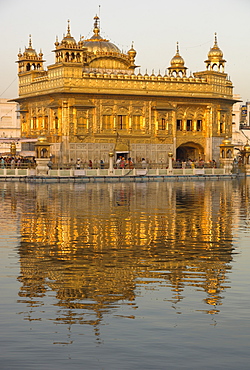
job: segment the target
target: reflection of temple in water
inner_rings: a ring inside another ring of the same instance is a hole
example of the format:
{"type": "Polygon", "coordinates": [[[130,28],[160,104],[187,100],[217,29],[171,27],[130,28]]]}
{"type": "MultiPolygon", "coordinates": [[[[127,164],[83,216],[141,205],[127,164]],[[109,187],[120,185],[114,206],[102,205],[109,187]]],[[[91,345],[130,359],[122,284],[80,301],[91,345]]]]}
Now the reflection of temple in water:
{"type": "MultiPolygon", "coordinates": [[[[239,193],[238,183],[230,181],[204,182],[196,182],[89,184],[18,184],[10,196],[15,205],[21,212],[20,274],[19,279],[21,286],[19,295],[24,303],[33,308],[41,305],[48,292],[54,292],[54,303],[59,309],[57,317],[52,318],[54,322],[71,323],[87,323],[97,327],[105,313],[111,312],[123,303],[136,309],[136,285],[164,279],[164,285],[171,288],[172,294],[170,301],[174,304],[183,298],[185,287],[191,286],[206,293],[204,312],[215,313],[219,311],[218,307],[222,302],[222,291],[228,287],[227,274],[231,268],[232,252],[232,226],[235,203],[239,193]]],[[[8,184],[10,192],[14,184],[8,184]]]]}

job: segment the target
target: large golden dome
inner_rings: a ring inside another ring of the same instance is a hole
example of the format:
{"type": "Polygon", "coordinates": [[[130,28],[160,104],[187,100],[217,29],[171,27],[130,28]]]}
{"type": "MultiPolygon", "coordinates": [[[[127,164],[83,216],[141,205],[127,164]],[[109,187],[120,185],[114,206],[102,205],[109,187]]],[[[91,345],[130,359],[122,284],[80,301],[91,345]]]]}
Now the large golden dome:
{"type": "Polygon", "coordinates": [[[99,21],[99,17],[95,15],[94,19],[94,21],[95,19],[93,32],[94,32],[93,36],[89,39],[87,39],[83,42],[83,46],[87,48],[89,52],[94,52],[92,53],[101,52],[110,52],[121,53],[120,49],[115,45],[108,40],[101,37],[98,23],[99,21]]]}

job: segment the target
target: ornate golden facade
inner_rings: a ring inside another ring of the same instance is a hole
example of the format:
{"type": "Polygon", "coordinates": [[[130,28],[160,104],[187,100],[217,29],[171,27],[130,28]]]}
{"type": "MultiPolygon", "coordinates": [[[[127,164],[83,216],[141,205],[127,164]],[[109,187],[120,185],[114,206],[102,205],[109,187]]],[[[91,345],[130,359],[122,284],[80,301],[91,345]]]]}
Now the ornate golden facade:
{"type": "Polygon", "coordinates": [[[168,153],[173,152],[176,159],[202,159],[206,160],[219,159],[219,146],[226,135],[231,138],[231,110],[234,103],[232,84],[224,70],[225,62],[222,51],[218,47],[216,34],[213,47],[209,51],[205,70],[187,77],[187,68],[177,46],[176,53],[172,60],[165,76],[135,72],[137,67],[135,63],[136,52],[133,47],[126,53],[121,52],[118,47],[100,36],[99,17],[95,16],[93,34],[90,39],[81,38],[78,42],[72,37],[69,24],[66,36],[60,41],[55,41],[55,63],[44,69],[42,51],[38,55],[32,46],[31,39],[28,48],[18,54],[19,78],[19,98],[15,100],[20,103],[21,113],[22,137],[38,137],[41,133],[45,134],[51,143],[51,150],[57,160],[69,162],[79,157],[84,161],[98,161],[102,159],[108,162],[108,153],[114,150],[117,155],[131,156],[135,161],[140,161],[143,156],[150,162],[167,162],[168,153]]]}

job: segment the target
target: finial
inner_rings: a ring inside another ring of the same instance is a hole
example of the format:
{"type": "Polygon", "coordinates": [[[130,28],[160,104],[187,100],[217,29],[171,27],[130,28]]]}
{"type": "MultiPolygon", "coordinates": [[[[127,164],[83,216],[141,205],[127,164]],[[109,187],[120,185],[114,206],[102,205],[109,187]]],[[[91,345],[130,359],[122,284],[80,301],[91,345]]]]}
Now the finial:
{"type": "Polygon", "coordinates": [[[93,30],[96,35],[98,35],[100,31],[99,24],[99,17],[96,15],[94,18],[94,30],[93,30]]]}
{"type": "Polygon", "coordinates": [[[177,47],[176,54],[179,54],[179,42],[177,40],[177,47]]]}
{"type": "Polygon", "coordinates": [[[59,44],[58,40],[58,36],[56,36],[56,40],[54,44],[56,45],[54,46],[58,46],[59,44]]]}
{"type": "Polygon", "coordinates": [[[68,25],[67,32],[67,36],[71,36],[70,31],[70,21],[68,18],[68,25]]]}
{"type": "Polygon", "coordinates": [[[98,23],[99,17],[96,15],[94,18],[94,28],[98,28],[98,23]]]}
{"type": "Polygon", "coordinates": [[[32,48],[32,46],[31,33],[29,36],[29,48],[32,48]]]}
{"type": "Polygon", "coordinates": [[[217,46],[217,33],[215,31],[215,38],[214,45],[217,46]]]}

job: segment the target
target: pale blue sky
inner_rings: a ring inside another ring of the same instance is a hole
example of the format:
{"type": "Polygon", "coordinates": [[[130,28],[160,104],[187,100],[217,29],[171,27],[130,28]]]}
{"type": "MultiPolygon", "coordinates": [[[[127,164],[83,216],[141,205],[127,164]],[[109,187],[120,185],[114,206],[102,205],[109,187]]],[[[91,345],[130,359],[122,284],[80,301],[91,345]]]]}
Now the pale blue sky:
{"type": "Polygon", "coordinates": [[[70,19],[72,36],[78,41],[80,36],[88,37],[92,35],[93,17],[100,12],[101,24],[101,35],[114,43],[126,52],[130,47],[133,40],[137,52],[136,63],[141,66],[141,73],[151,73],[153,69],[156,74],[160,71],[164,73],[176,51],[176,42],[179,41],[180,53],[185,61],[186,67],[193,72],[204,70],[207,55],[214,42],[214,32],[218,34],[218,44],[227,60],[225,72],[229,75],[235,87],[234,92],[242,96],[243,102],[250,98],[250,0],[180,0],[176,1],[162,0],[149,1],[133,0],[120,1],[108,0],[95,0],[91,1],[79,0],[44,0],[40,2],[27,0],[0,0],[0,10],[1,18],[0,29],[2,44],[0,63],[0,97],[13,98],[18,97],[17,82],[17,55],[20,47],[22,52],[27,44],[31,33],[33,46],[38,52],[42,49],[46,62],[46,66],[54,62],[54,44],[56,36],[61,40],[67,29],[67,20],[70,19]]]}

